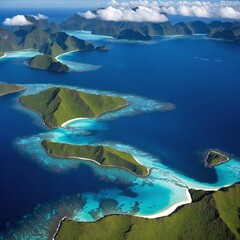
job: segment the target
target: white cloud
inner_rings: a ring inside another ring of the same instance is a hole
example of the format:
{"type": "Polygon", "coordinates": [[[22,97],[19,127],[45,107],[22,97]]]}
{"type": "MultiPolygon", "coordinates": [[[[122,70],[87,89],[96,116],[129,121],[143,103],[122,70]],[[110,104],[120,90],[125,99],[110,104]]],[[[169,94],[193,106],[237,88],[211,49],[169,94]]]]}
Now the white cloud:
{"type": "Polygon", "coordinates": [[[110,21],[120,21],[141,22],[163,22],[168,20],[165,16],[154,10],[147,7],[139,6],[137,10],[133,10],[128,8],[120,7],[122,8],[117,8],[110,6],[105,9],[101,9],[97,11],[98,15],[99,18],[103,20],[110,21]]]}
{"type": "Polygon", "coordinates": [[[93,19],[97,17],[97,16],[90,11],[88,11],[82,14],[80,12],[80,15],[87,19],[93,19]]]}
{"type": "Polygon", "coordinates": [[[86,12],[82,14],[81,15],[88,19],[97,18],[107,21],[119,21],[140,22],[163,22],[168,21],[168,18],[164,15],[160,13],[160,8],[156,5],[151,6],[151,8],[147,6],[149,2],[145,1],[141,1],[136,7],[139,7],[135,10],[134,10],[130,7],[132,3],[119,3],[114,0],[110,3],[114,6],[108,6],[107,8],[103,9],[98,9],[96,15],[89,11],[86,12]]]}
{"type": "Polygon", "coordinates": [[[238,11],[231,7],[224,7],[220,9],[220,13],[223,18],[229,18],[236,19],[240,19],[240,11],[238,11]]]}
{"type": "Polygon", "coordinates": [[[33,17],[37,20],[46,20],[49,18],[47,16],[40,14],[36,15],[30,15],[33,17]]]}
{"type": "Polygon", "coordinates": [[[138,0],[122,2],[118,2],[117,0],[113,0],[109,3],[109,7],[102,12],[102,19],[118,19],[122,18],[127,19],[136,19],[140,21],[144,18],[144,15],[147,19],[151,19],[162,22],[163,21],[161,11],[170,15],[177,15],[193,17],[204,18],[217,18],[236,19],[240,19],[240,1],[188,1],[170,1],[156,1],[138,0]],[[151,11],[139,11],[138,14],[144,14],[139,16],[131,12],[131,9],[139,6],[147,9],[151,11]],[[149,14],[153,16],[149,17],[149,14]],[[114,9],[108,8],[110,7],[114,9]],[[116,16],[112,15],[116,14],[116,16]]]}
{"type": "Polygon", "coordinates": [[[203,1],[181,1],[175,2],[171,1],[163,2],[160,1],[159,3],[161,6],[162,11],[168,14],[173,15],[189,16],[193,17],[206,18],[217,18],[236,19],[240,19],[240,1],[221,1],[217,2],[203,1]]]}
{"type": "Polygon", "coordinates": [[[19,26],[32,25],[32,23],[27,20],[24,15],[17,15],[11,18],[6,18],[3,23],[4,25],[13,26],[19,26]]]}

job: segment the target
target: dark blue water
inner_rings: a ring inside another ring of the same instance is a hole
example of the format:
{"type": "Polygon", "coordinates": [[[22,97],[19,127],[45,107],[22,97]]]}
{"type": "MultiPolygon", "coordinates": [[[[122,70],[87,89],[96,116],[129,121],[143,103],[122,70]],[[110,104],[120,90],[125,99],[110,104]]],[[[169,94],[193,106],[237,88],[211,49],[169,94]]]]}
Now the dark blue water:
{"type": "MultiPolygon", "coordinates": [[[[44,83],[63,84],[137,95],[149,98],[176,104],[176,109],[169,112],[157,112],[129,117],[125,117],[108,122],[108,130],[101,136],[105,141],[113,140],[136,147],[159,157],[163,163],[199,181],[216,182],[216,174],[214,170],[205,168],[202,162],[202,152],[210,148],[223,150],[238,157],[240,153],[239,143],[240,131],[239,125],[240,119],[239,107],[240,103],[240,46],[231,43],[207,40],[202,37],[187,38],[170,40],[157,38],[154,44],[142,44],[113,41],[99,41],[98,44],[106,43],[110,48],[110,52],[96,52],[76,53],[71,56],[66,56],[69,60],[102,65],[101,69],[95,72],[58,74],[37,70],[33,70],[22,64],[24,59],[11,59],[0,62],[1,75],[5,77],[0,80],[12,83],[44,83]]],[[[12,225],[24,215],[31,212],[37,204],[56,200],[62,196],[89,191],[97,192],[104,188],[115,186],[115,184],[98,179],[89,167],[82,165],[79,169],[59,174],[48,171],[26,158],[13,146],[14,139],[33,135],[48,130],[32,122],[32,117],[16,110],[14,106],[17,94],[0,98],[0,133],[0,158],[1,162],[0,175],[0,187],[2,191],[0,206],[0,226],[2,231],[9,221],[12,225]]],[[[120,183],[118,187],[127,191],[127,187],[120,183]]]]}

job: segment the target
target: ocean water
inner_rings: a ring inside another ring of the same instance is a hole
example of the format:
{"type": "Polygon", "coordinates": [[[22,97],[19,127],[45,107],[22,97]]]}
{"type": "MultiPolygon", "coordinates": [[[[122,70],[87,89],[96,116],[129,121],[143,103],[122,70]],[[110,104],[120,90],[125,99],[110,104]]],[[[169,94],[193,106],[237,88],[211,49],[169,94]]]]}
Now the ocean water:
{"type": "Polygon", "coordinates": [[[227,42],[207,40],[205,36],[183,37],[157,37],[147,43],[115,40],[101,36],[93,36],[88,32],[71,31],[71,34],[88,40],[97,45],[109,45],[110,52],[76,52],[63,55],[58,60],[71,62],[76,70],[65,74],[52,73],[28,68],[23,62],[29,57],[29,53],[17,54],[10,58],[1,58],[0,66],[4,82],[25,84],[27,92],[1,97],[0,102],[1,116],[0,157],[2,165],[0,172],[0,187],[4,193],[0,205],[1,210],[0,223],[1,231],[17,239],[33,239],[37,237],[45,239],[53,235],[59,220],[65,216],[80,221],[94,221],[107,214],[114,213],[122,213],[148,217],[167,214],[166,210],[174,210],[175,204],[190,202],[186,186],[198,189],[217,189],[240,181],[239,143],[240,129],[239,95],[240,79],[240,46],[227,42]],[[17,101],[21,94],[35,93],[53,85],[66,85],[89,92],[114,94],[121,95],[131,102],[129,107],[103,116],[97,120],[89,119],[75,121],[62,128],[51,130],[43,126],[40,116],[23,108],[17,101]],[[78,144],[105,144],[133,154],[141,163],[153,169],[147,178],[139,178],[124,170],[99,167],[93,163],[54,159],[47,156],[40,144],[43,139],[78,144]],[[214,168],[205,168],[204,163],[204,154],[210,149],[217,149],[228,154],[232,158],[229,162],[214,168]],[[102,66],[96,69],[92,66],[102,66]]]}

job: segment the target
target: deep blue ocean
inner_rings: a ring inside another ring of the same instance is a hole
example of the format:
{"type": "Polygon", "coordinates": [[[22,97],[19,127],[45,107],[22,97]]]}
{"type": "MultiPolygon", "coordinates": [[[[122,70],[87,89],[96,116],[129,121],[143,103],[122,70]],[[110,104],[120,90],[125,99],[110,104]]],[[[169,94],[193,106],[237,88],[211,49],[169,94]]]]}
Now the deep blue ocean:
{"type": "MultiPolygon", "coordinates": [[[[177,37],[166,38],[156,37],[149,43],[142,43],[123,41],[101,38],[92,40],[93,44],[98,45],[107,44],[111,50],[107,52],[80,52],[65,56],[68,61],[78,62],[102,66],[99,70],[84,72],[72,72],[61,74],[31,69],[23,64],[25,58],[10,58],[0,62],[1,82],[28,84],[46,84],[69,85],[89,89],[95,89],[124,94],[140,96],[149,99],[171,103],[175,105],[175,110],[164,112],[160,111],[118,118],[107,123],[107,130],[102,132],[99,137],[103,141],[113,141],[133,146],[158,158],[163,164],[180,173],[201,182],[213,183],[217,181],[216,169],[204,167],[203,158],[203,153],[209,149],[218,149],[229,154],[237,160],[240,156],[239,140],[240,136],[240,93],[240,45],[228,42],[210,40],[203,36],[177,37]]],[[[0,212],[0,230],[4,231],[8,228],[13,227],[25,215],[30,213],[40,204],[56,201],[62,197],[88,192],[97,193],[104,189],[117,187],[127,194],[129,190],[127,184],[108,181],[98,177],[90,166],[83,164],[79,168],[61,173],[50,171],[34,162],[34,156],[25,155],[16,147],[15,140],[50,131],[34,120],[32,115],[27,114],[16,107],[19,94],[5,96],[0,98],[0,187],[1,191],[0,212]]],[[[51,17],[56,19],[59,13],[55,12],[51,17]]],[[[68,16],[72,14],[65,12],[68,16]]]]}

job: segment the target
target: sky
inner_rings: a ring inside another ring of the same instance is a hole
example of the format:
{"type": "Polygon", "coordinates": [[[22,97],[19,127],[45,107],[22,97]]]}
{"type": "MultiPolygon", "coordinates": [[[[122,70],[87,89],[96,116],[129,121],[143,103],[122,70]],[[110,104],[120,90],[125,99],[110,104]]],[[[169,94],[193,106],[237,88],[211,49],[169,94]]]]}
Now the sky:
{"type": "Polygon", "coordinates": [[[67,8],[65,7],[71,8],[78,7],[93,7],[97,6],[98,7],[102,5],[106,5],[108,2],[108,0],[0,0],[1,9],[2,8],[12,8],[10,7],[17,8],[33,8],[31,7],[40,8],[45,8],[60,7],[67,8]]]}
{"type": "MultiPolygon", "coordinates": [[[[92,8],[96,7],[107,6],[110,0],[0,0],[0,8],[12,8],[10,7],[17,8],[34,8],[32,7],[39,8],[48,8],[55,7],[53,8],[59,7],[68,8],[72,8],[76,7],[81,8],[89,7],[92,8]]],[[[131,2],[131,0],[118,0],[118,2],[131,2]]],[[[221,0],[206,0],[204,1],[213,2],[218,2],[221,0]]],[[[238,2],[233,0],[232,2],[238,2]]],[[[177,0],[173,0],[173,2],[175,1],[177,0]]],[[[225,1],[229,1],[231,0],[227,0],[225,1]]]]}
{"type": "MultiPolygon", "coordinates": [[[[79,14],[88,19],[92,19],[94,18],[109,21],[121,21],[144,22],[156,22],[156,23],[168,21],[170,16],[192,17],[196,18],[215,19],[240,20],[240,1],[233,1],[220,0],[216,1],[206,0],[193,0],[195,1],[187,0],[176,1],[168,0],[125,0],[102,0],[29,0],[0,0],[1,8],[7,7],[18,8],[34,8],[38,9],[47,8],[54,8],[55,12],[56,7],[65,9],[68,8],[76,8],[77,13],[79,9],[82,9],[104,7],[104,9],[99,9],[94,13],[83,9],[79,14]]],[[[25,18],[23,14],[5,18],[4,25],[13,26],[22,26],[31,24],[25,18]]],[[[47,17],[47,16],[39,15],[35,17],[40,17],[47,17]]]]}

